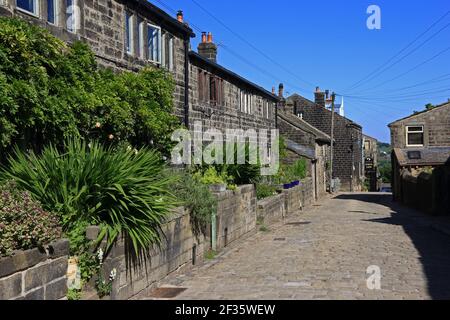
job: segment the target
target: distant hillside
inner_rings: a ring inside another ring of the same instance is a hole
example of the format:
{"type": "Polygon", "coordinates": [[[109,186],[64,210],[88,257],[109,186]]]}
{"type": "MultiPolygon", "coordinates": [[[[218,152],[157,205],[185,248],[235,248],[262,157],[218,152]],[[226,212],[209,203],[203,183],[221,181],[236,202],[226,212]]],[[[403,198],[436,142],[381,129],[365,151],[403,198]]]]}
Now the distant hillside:
{"type": "Polygon", "coordinates": [[[379,155],[379,163],[378,165],[380,173],[384,183],[391,183],[391,156],[392,148],[390,144],[388,143],[384,143],[380,142],[378,143],[379,155]]]}

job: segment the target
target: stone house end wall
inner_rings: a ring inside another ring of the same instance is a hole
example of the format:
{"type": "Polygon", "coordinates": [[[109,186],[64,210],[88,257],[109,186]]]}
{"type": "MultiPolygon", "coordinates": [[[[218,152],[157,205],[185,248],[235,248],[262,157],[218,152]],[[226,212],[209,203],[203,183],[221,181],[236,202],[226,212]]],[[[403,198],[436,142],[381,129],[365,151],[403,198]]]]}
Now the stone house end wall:
{"type": "MultiPolygon", "coordinates": [[[[362,187],[363,170],[362,155],[362,128],[348,119],[336,114],[335,117],[335,128],[334,137],[335,141],[334,154],[333,174],[335,178],[339,178],[341,182],[341,191],[359,191],[362,187]]],[[[295,102],[296,112],[304,114],[302,119],[326,134],[331,135],[331,111],[312,102],[298,95],[295,95],[287,99],[295,102]]]]}
{"type": "Polygon", "coordinates": [[[406,126],[424,126],[424,147],[429,147],[450,146],[450,102],[448,104],[426,112],[421,113],[406,119],[394,123],[390,125],[391,135],[391,143],[393,148],[407,148],[406,141],[406,126]]]}

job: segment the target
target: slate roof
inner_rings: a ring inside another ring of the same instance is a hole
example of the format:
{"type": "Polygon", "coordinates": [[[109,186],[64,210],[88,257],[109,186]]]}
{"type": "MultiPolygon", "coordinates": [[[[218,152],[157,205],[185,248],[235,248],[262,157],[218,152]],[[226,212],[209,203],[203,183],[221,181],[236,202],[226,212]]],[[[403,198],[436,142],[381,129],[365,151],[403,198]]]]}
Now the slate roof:
{"type": "Polygon", "coordinates": [[[313,148],[301,145],[289,139],[285,139],[287,149],[292,151],[299,155],[307,158],[313,160],[315,159],[315,151],[313,148]]]}
{"type": "Polygon", "coordinates": [[[292,125],[302,130],[312,134],[316,137],[316,141],[319,141],[331,144],[331,137],[305,121],[298,117],[293,114],[287,113],[280,110],[278,112],[278,116],[292,125]]]}
{"type": "Polygon", "coordinates": [[[426,148],[416,148],[412,149],[410,148],[406,149],[394,148],[394,153],[400,166],[437,166],[446,164],[450,166],[450,147],[430,147],[426,148]],[[413,156],[420,156],[416,157],[413,156]]]}

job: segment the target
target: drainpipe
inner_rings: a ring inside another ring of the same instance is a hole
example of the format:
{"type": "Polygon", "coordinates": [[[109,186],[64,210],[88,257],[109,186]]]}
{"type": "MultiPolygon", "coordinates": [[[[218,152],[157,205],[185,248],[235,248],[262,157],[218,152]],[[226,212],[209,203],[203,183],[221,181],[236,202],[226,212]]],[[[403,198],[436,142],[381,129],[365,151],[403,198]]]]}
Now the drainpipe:
{"type": "Polygon", "coordinates": [[[184,110],[184,123],[187,129],[189,130],[189,82],[190,78],[189,65],[189,49],[190,41],[188,37],[184,39],[185,60],[185,89],[184,110]]]}
{"type": "Polygon", "coordinates": [[[216,213],[217,212],[213,211],[211,217],[211,247],[212,251],[217,252],[217,224],[216,213]]]}

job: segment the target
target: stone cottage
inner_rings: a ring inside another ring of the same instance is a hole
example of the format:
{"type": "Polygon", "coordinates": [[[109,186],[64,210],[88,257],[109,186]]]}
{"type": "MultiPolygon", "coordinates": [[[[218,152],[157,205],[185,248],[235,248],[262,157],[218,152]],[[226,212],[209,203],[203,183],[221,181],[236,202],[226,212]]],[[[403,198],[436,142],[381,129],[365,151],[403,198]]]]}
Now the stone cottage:
{"type": "Polygon", "coordinates": [[[314,127],[293,113],[293,106],[292,102],[287,102],[284,106],[278,109],[277,116],[277,126],[280,131],[280,135],[282,135],[286,141],[288,151],[287,163],[291,164],[300,158],[304,158],[308,160],[308,175],[311,176],[313,183],[313,192],[315,200],[317,200],[326,193],[329,185],[329,174],[327,168],[327,164],[329,160],[331,148],[331,140],[330,136],[314,127]]]}
{"type": "MultiPolygon", "coordinates": [[[[340,179],[340,190],[345,191],[360,191],[362,188],[362,183],[364,174],[363,157],[363,146],[362,127],[358,124],[336,113],[334,119],[335,128],[334,133],[334,140],[333,179],[340,179]]],[[[315,103],[297,94],[288,97],[287,101],[292,107],[288,112],[294,114],[319,130],[330,136],[331,136],[331,126],[332,112],[326,108],[326,93],[317,88],[315,94],[315,103]]]]}
{"type": "Polygon", "coordinates": [[[93,50],[100,65],[117,70],[136,71],[147,65],[166,69],[172,73],[176,82],[174,95],[175,113],[188,128],[192,128],[194,121],[199,120],[206,126],[218,129],[237,128],[247,129],[252,128],[274,129],[277,97],[259,86],[217,64],[217,47],[212,41],[212,36],[203,34],[198,53],[190,50],[190,38],[196,36],[184,21],[183,13],[179,11],[176,17],[172,17],[146,0],[30,0],[26,1],[8,0],[0,0],[0,16],[17,16],[47,29],[55,36],[69,43],[79,40],[88,43],[93,50]]]}
{"type": "Polygon", "coordinates": [[[198,52],[190,51],[189,55],[190,67],[190,87],[191,91],[190,100],[190,129],[195,121],[201,121],[204,126],[221,130],[232,129],[241,129],[245,130],[252,129],[275,129],[277,96],[252,82],[220,65],[217,61],[217,46],[213,41],[212,33],[203,33],[201,42],[198,47],[198,52]]]}
{"type": "Polygon", "coordinates": [[[424,177],[428,174],[432,173],[433,183],[440,186],[435,189],[439,192],[432,195],[435,197],[445,199],[448,207],[444,210],[450,210],[450,202],[448,202],[450,195],[450,176],[448,172],[450,165],[450,101],[421,112],[417,112],[405,118],[401,119],[389,124],[391,132],[391,141],[393,148],[392,156],[393,176],[392,186],[395,200],[401,201],[405,201],[409,198],[413,199],[418,197],[411,196],[409,191],[405,189],[405,181],[414,181],[421,176],[424,177]]]}

